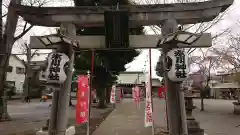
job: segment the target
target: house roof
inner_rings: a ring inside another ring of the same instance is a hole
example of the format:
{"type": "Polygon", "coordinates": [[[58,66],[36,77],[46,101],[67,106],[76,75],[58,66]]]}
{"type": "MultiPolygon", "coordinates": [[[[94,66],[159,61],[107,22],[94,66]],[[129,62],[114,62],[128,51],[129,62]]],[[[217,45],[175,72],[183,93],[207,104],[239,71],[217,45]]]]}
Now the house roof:
{"type": "Polygon", "coordinates": [[[20,59],[17,55],[12,55],[11,53],[11,56],[15,58],[19,61],[25,66],[25,64],[24,60],[20,59]]]}
{"type": "Polygon", "coordinates": [[[228,74],[232,74],[238,72],[240,72],[240,68],[234,68],[230,70],[229,69],[228,74]]]}
{"type": "Polygon", "coordinates": [[[32,61],[31,60],[30,65],[34,66],[37,66],[45,64],[46,60],[44,61],[32,61]]]}
{"type": "Polygon", "coordinates": [[[161,81],[157,78],[152,78],[152,80],[156,81],[160,81],[159,82],[161,81]]]}
{"type": "Polygon", "coordinates": [[[120,72],[120,74],[144,74],[144,72],[140,71],[127,71],[123,72],[120,72]]]}
{"type": "Polygon", "coordinates": [[[211,88],[218,89],[223,89],[236,88],[240,88],[240,86],[238,84],[234,83],[221,83],[217,84],[211,88]]]}

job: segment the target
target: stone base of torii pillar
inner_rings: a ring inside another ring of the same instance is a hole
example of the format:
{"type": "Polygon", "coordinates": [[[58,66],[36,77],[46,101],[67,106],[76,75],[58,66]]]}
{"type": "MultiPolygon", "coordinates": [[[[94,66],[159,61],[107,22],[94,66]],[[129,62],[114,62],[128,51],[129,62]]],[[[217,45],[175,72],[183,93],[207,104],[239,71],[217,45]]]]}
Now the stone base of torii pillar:
{"type": "MultiPolygon", "coordinates": [[[[46,124],[41,128],[43,129],[41,129],[35,133],[37,134],[35,135],[49,135],[48,131],[49,129],[49,118],[46,122],[46,124]]],[[[69,126],[66,130],[66,131],[65,135],[75,135],[76,133],[75,126],[69,126]]]]}
{"type": "MultiPolygon", "coordinates": [[[[75,135],[76,133],[75,128],[76,127],[73,126],[69,127],[66,131],[65,135],[75,135]]],[[[38,131],[37,131],[36,135],[48,135],[48,131],[40,130],[38,131]]]]}
{"type": "MultiPolygon", "coordinates": [[[[188,135],[208,135],[206,134],[205,134],[203,129],[200,128],[199,121],[198,123],[194,117],[193,118],[192,111],[196,108],[193,104],[193,98],[195,97],[191,96],[187,96],[185,95],[186,111],[187,117],[187,121],[188,135]]],[[[166,128],[162,128],[161,130],[160,128],[160,133],[168,135],[168,130],[166,128]]]]}

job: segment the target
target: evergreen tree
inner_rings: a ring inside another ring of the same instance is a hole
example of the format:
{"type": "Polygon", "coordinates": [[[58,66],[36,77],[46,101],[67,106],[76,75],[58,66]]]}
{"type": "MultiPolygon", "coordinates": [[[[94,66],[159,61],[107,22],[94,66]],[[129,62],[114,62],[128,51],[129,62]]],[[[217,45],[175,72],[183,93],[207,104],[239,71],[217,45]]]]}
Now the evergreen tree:
{"type": "MultiPolygon", "coordinates": [[[[122,51],[100,50],[96,50],[95,53],[95,65],[94,69],[93,86],[97,91],[97,95],[100,101],[99,102],[99,108],[105,108],[106,93],[108,93],[107,95],[109,95],[109,89],[110,91],[111,86],[116,80],[117,79],[116,75],[118,75],[121,71],[125,71],[126,70],[124,66],[128,63],[132,61],[135,57],[139,55],[139,52],[133,49],[132,50],[122,51]]],[[[91,51],[86,51],[82,52],[76,53],[75,65],[75,69],[77,70],[84,71],[89,70],[91,66],[91,51]]],[[[89,28],[78,28],[77,33],[79,35],[104,35],[105,33],[105,28],[103,27],[93,27],[89,28]]],[[[90,6],[99,5],[97,6],[106,5],[116,5],[117,1],[118,0],[102,0],[94,1],[87,3],[83,1],[75,0],[75,5],[78,6],[90,6]]],[[[133,34],[138,35],[143,34],[143,27],[138,27],[136,28],[131,28],[129,34],[133,34]]],[[[121,0],[120,2],[119,0],[119,5],[125,5],[134,4],[132,3],[131,3],[127,0],[121,0]]]]}

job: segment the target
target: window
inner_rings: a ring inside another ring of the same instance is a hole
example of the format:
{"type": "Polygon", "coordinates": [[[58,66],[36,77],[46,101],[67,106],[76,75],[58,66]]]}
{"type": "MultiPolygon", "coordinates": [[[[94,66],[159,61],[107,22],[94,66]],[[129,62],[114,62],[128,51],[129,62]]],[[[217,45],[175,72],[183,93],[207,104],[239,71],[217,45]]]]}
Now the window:
{"type": "Polygon", "coordinates": [[[13,67],[12,66],[8,66],[7,68],[7,72],[12,72],[13,67]]]}
{"type": "Polygon", "coordinates": [[[16,67],[16,74],[24,74],[25,72],[24,68],[18,67],[16,67]]]}
{"type": "Polygon", "coordinates": [[[15,87],[15,81],[8,81],[6,82],[10,84],[10,85],[15,87]]]}
{"type": "Polygon", "coordinates": [[[45,78],[45,72],[43,71],[41,71],[41,77],[44,78],[45,78]]]}

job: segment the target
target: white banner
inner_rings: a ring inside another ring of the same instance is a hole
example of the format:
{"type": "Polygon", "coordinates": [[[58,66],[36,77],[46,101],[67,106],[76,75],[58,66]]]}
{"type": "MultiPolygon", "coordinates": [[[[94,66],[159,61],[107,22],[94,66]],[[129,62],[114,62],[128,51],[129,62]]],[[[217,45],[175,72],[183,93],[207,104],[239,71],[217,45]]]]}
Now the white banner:
{"type": "Polygon", "coordinates": [[[140,106],[140,88],[137,86],[136,86],[132,88],[132,94],[133,98],[132,96],[134,102],[139,110],[140,106]]]}
{"type": "Polygon", "coordinates": [[[110,103],[115,104],[116,102],[116,86],[112,86],[110,98],[110,103]]]}
{"type": "Polygon", "coordinates": [[[145,108],[145,127],[148,127],[153,126],[153,122],[152,115],[153,111],[152,106],[152,99],[151,88],[150,79],[151,79],[150,75],[147,75],[146,79],[147,77],[147,79],[145,87],[146,87],[146,98],[145,103],[146,101],[145,108]]]}

